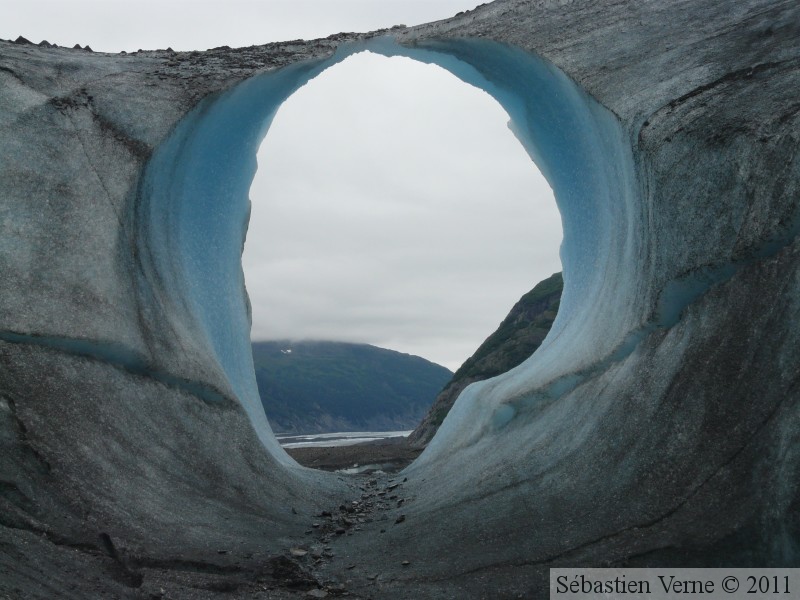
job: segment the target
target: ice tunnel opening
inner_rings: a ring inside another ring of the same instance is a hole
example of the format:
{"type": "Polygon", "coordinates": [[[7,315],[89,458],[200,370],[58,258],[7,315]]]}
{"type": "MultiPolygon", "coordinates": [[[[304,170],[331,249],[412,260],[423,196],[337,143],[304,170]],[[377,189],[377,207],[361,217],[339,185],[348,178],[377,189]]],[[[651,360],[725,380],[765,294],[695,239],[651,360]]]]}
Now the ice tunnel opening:
{"type": "Polygon", "coordinates": [[[509,403],[591,363],[598,354],[611,353],[647,316],[632,298],[642,276],[634,259],[642,250],[641,218],[629,142],[617,119],[553,65],[521,49],[483,40],[428,41],[402,45],[392,38],[374,38],[344,46],[328,59],[301,63],[253,77],[203,102],[184,118],[152,157],[143,181],[139,211],[139,247],[146,286],[151,286],[175,333],[210,358],[210,379],[227,383],[226,393],[239,399],[266,449],[289,468],[296,465],[279,446],[265,416],[257,390],[250,345],[250,318],[240,257],[250,212],[248,193],[256,168],[256,153],[280,105],[299,88],[329,67],[362,50],[435,64],[493,97],[511,117],[511,129],[553,188],[564,228],[561,255],[565,285],[557,320],[535,357],[494,381],[478,402],[475,394],[462,394],[419,461],[446,447],[453,451],[492,428],[493,414],[516,413],[509,403]]]}
{"type": "Polygon", "coordinates": [[[242,261],[251,308],[256,378],[269,422],[276,433],[306,434],[339,431],[407,431],[417,426],[446,381],[422,386],[434,373],[418,373],[420,390],[413,391],[401,374],[383,379],[383,412],[372,403],[356,406],[361,393],[335,372],[329,372],[319,353],[344,351],[312,342],[325,341],[366,344],[419,356],[455,371],[495,329],[518,299],[540,281],[561,270],[558,252],[562,237],[560,217],[549,185],[508,127],[508,114],[488,94],[463,82],[436,65],[366,51],[355,54],[312,79],[282,103],[258,152],[258,168],[250,189],[251,212],[242,261]],[[292,383],[302,365],[313,365],[325,382],[292,383]],[[395,405],[402,394],[407,405],[395,405]]]}

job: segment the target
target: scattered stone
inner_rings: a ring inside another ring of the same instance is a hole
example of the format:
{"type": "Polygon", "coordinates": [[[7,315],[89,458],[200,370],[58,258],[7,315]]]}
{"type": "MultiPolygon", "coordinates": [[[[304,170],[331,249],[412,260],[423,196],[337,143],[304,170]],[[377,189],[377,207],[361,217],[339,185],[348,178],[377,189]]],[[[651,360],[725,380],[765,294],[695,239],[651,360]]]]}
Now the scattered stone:
{"type": "Polygon", "coordinates": [[[322,511],[319,516],[324,517],[328,517],[328,518],[332,517],[332,513],[329,511],[322,511]]]}
{"type": "Polygon", "coordinates": [[[402,498],[398,500],[397,504],[397,508],[399,508],[403,505],[404,501],[402,498]]]}
{"type": "Polygon", "coordinates": [[[319,528],[320,526],[321,525],[317,522],[313,522],[311,525],[312,528],[319,528]]]}
{"type": "Polygon", "coordinates": [[[341,527],[340,527],[335,530],[336,535],[342,535],[346,533],[346,532],[345,528],[341,527]]]}
{"type": "Polygon", "coordinates": [[[293,506],[291,509],[292,514],[298,514],[295,508],[293,506]]]}
{"type": "Polygon", "coordinates": [[[351,564],[346,567],[347,570],[351,570],[355,568],[356,565],[355,564],[351,564]]]}
{"type": "Polygon", "coordinates": [[[402,566],[408,566],[410,565],[410,561],[406,560],[405,560],[401,562],[402,566]]]}
{"type": "Polygon", "coordinates": [[[406,520],[406,516],[403,514],[402,514],[398,516],[395,521],[395,524],[398,524],[403,522],[406,520]]]}
{"type": "Polygon", "coordinates": [[[311,552],[310,551],[312,557],[316,559],[319,559],[323,557],[323,549],[318,546],[314,546],[316,547],[312,547],[311,552]]]}
{"type": "Polygon", "coordinates": [[[382,529],[381,528],[380,533],[385,533],[386,531],[386,529],[382,529]]]}
{"type": "Polygon", "coordinates": [[[326,598],[328,595],[327,591],[320,589],[315,589],[307,592],[306,596],[310,598],[326,598]]]}
{"type": "Polygon", "coordinates": [[[372,580],[373,580],[377,579],[378,575],[379,574],[371,574],[367,576],[367,579],[372,580]]]}
{"type": "Polygon", "coordinates": [[[302,557],[306,556],[307,553],[308,555],[308,551],[301,548],[294,548],[290,549],[290,554],[295,557],[302,557]]]}
{"type": "Polygon", "coordinates": [[[226,550],[218,550],[217,553],[221,555],[227,554],[230,551],[226,550]]]}

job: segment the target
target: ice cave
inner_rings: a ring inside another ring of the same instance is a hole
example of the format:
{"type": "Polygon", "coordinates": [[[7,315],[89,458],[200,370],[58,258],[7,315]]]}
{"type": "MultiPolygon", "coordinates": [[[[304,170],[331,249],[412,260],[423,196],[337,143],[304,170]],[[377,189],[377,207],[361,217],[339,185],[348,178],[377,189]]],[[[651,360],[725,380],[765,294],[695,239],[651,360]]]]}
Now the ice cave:
{"type": "Polygon", "coordinates": [[[800,555],[798,407],[800,396],[800,271],[798,265],[800,6],[779,0],[680,3],[495,1],[444,21],[416,27],[207,52],[146,51],[122,56],[0,42],[0,266],[0,365],[0,504],[0,591],[13,597],[146,597],[168,588],[174,598],[254,597],[271,584],[281,599],[342,585],[359,598],[547,597],[547,570],[554,566],[797,566],[800,555]],[[332,543],[337,559],[313,569],[285,552],[303,542],[313,520],[363,493],[348,477],[299,468],[277,445],[255,390],[241,258],[256,151],[280,103],[317,73],[364,49],[436,64],[494,97],[511,116],[515,134],[552,185],[563,221],[564,294],[557,320],[542,348],[514,371],[467,388],[421,457],[402,473],[403,520],[364,523],[362,535],[338,535],[332,543]]]}

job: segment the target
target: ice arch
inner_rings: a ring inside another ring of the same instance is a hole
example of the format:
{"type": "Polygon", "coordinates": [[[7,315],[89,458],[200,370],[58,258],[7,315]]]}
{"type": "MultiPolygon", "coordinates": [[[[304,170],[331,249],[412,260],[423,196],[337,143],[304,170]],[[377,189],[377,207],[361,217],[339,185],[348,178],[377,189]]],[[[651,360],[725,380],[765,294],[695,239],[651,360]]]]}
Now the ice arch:
{"type": "MultiPolygon", "coordinates": [[[[561,252],[566,284],[558,319],[546,344],[548,360],[539,362],[537,373],[511,379],[512,395],[589,365],[598,353],[609,352],[646,316],[640,309],[604,313],[598,306],[618,305],[621,290],[631,290],[638,275],[630,260],[637,252],[637,219],[631,154],[617,120],[556,68],[531,54],[494,42],[471,40],[429,43],[412,48],[402,47],[389,37],[342,46],[329,60],[305,63],[254,77],[196,107],[151,158],[142,188],[139,227],[152,281],[171,282],[153,295],[164,300],[174,330],[206,343],[248,413],[262,441],[274,453],[283,456],[265,420],[255,385],[248,339],[249,323],[240,260],[249,207],[247,194],[255,169],[255,153],[278,107],[291,93],[317,74],[355,52],[366,49],[389,56],[401,55],[438,65],[492,95],[511,116],[514,132],[553,187],[563,220],[564,238],[561,252]],[[565,346],[574,349],[567,364],[563,361],[565,346]],[[588,295],[596,299],[592,306],[579,300],[588,295]]],[[[503,421],[509,408],[501,397],[492,422],[503,421]]]]}
{"type": "MultiPolygon", "coordinates": [[[[524,141],[554,184],[564,217],[569,309],[534,362],[465,393],[427,452],[407,473],[405,522],[379,535],[376,521],[364,537],[339,536],[341,556],[352,555],[359,568],[348,572],[365,597],[385,583],[386,597],[545,597],[549,565],[797,565],[800,554],[798,439],[800,281],[798,200],[800,119],[796,91],[800,85],[797,3],[769,0],[685,2],[679,11],[669,2],[496,2],[444,22],[386,32],[410,47],[384,50],[436,61],[476,81],[507,106],[524,141]],[[544,55],[599,100],[605,111],[532,53],[544,55]],[[537,89],[555,100],[535,108],[537,89]],[[569,134],[586,122],[574,145],[569,134]],[[552,113],[539,123],[535,109],[552,113]]],[[[247,402],[248,379],[234,361],[246,313],[237,257],[246,215],[244,169],[272,106],[314,72],[356,48],[384,44],[367,34],[342,34],[329,39],[195,53],[150,52],[115,56],[0,42],[0,192],[0,268],[0,319],[0,520],[2,592],[46,599],[66,589],[83,597],[130,595],[118,586],[153,583],[148,566],[181,571],[179,580],[202,585],[209,570],[260,579],[267,557],[304,538],[309,516],[361,493],[343,481],[283,465],[264,421],[254,417],[267,453],[234,395],[247,402]],[[328,62],[298,63],[355,41],[328,62]],[[197,261],[208,261],[212,284],[200,280],[197,261]],[[226,204],[215,204],[205,185],[224,193],[226,204]]]]}

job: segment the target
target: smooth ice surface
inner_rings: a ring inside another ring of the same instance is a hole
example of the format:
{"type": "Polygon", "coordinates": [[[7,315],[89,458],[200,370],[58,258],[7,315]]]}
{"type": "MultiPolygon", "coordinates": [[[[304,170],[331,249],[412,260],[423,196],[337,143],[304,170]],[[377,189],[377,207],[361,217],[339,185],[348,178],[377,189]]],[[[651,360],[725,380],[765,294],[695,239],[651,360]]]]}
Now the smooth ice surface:
{"type": "Polygon", "coordinates": [[[249,311],[241,268],[241,255],[249,212],[248,190],[256,169],[255,153],[277,108],[289,94],[320,70],[320,65],[309,63],[251,79],[220,95],[204,102],[183,121],[150,162],[145,185],[148,212],[143,220],[153,268],[159,275],[158,280],[172,282],[163,291],[171,301],[171,314],[188,336],[207,340],[235,393],[246,410],[261,440],[280,457],[285,457],[267,423],[256,385],[249,341],[249,311]]]}
{"type": "Polygon", "coordinates": [[[637,273],[626,267],[636,252],[636,210],[632,158],[617,119],[593,100],[558,69],[531,54],[490,42],[472,40],[428,44],[425,51],[409,52],[410,57],[433,61],[491,94],[511,115],[510,126],[552,186],[562,217],[564,238],[561,249],[565,286],[557,321],[534,358],[506,375],[468,388],[462,395],[419,461],[419,465],[441,452],[451,452],[480,438],[486,432],[503,428],[517,416],[520,398],[530,403],[553,399],[573,389],[581,380],[575,373],[592,367],[597,357],[609,353],[623,342],[625,334],[645,320],[644,310],[598,311],[598,306],[616,304],[636,282],[637,273]]]}
{"type": "MultiPolygon", "coordinates": [[[[292,92],[322,70],[365,48],[388,56],[399,55],[436,64],[494,97],[511,116],[510,127],[553,187],[563,220],[564,238],[561,251],[565,280],[565,289],[558,318],[541,351],[534,373],[521,369],[504,379],[497,401],[516,396],[591,363],[599,348],[609,351],[622,340],[618,337],[638,324],[628,311],[616,311],[617,320],[596,318],[595,305],[579,302],[586,294],[607,302],[636,276],[608,259],[634,253],[631,160],[616,119],[592,100],[559,70],[529,53],[496,43],[473,40],[431,43],[409,49],[388,38],[379,38],[341,48],[332,58],[254,77],[211,99],[206,100],[183,121],[150,162],[144,189],[148,195],[144,227],[157,280],[175,282],[164,294],[172,300],[175,325],[191,339],[206,338],[234,391],[246,408],[263,441],[281,454],[265,419],[255,384],[249,344],[249,317],[240,262],[249,209],[248,190],[256,168],[255,153],[278,107],[292,92]],[[563,349],[570,346],[566,369],[563,349]]],[[[443,433],[480,424],[499,426],[514,417],[506,406],[492,418],[477,418],[487,407],[470,407],[465,400],[441,428],[443,433]]],[[[559,383],[550,391],[560,394],[559,383]]]]}

